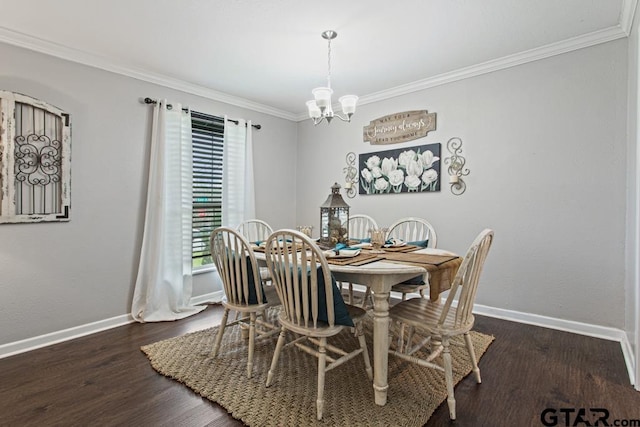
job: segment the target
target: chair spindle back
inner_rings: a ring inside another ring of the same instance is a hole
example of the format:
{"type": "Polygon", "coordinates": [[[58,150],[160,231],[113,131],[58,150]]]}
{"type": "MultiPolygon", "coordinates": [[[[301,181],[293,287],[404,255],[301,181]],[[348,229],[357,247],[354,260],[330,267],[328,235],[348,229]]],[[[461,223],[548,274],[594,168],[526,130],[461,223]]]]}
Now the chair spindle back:
{"type": "Polygon", "coordinates": [[[263,294],[257,261],[249,242],[237,231],[227,227],[221,227],[214,229],[210,237],[210,245],[212,257],[222,281],[228,302],[238,305],[249,305],[250,285],[254,288],[258,304],[263,304],[265,299],[263,294]]]}
{"type": "Polygon", "coordinates": [[[264,221],[257,219],[252,219],[243,222],[237,226],[237,231],[239,232],[250,242],[262,241],[266,241],[268,237],[273,231],[272,227],[264,221]]]}
{"type": "Polygon", "coordinates": [[[485,229],[475,239],[468,250],[458,270],[453,282],[443,309],[439,322],[440,326],[444,323],[448,313],[452,306],[453,300],[457,298],[458,301],[455,310],[455,326],[463,325],[469,322],[473,308],[480,276],[487,256],[493,240],[494,234],[493,230],[485,229]]]}
{"type": "Polygon", "coordinates": [[[406,242],[411,242],[428,240],[428,247],[433,248],[437,247],[437,236],[434,227],[427,221],[421,218],[413,217],[407,217],[399,220],[390,226],[387,234],[386,239],[397,238],[401,239],[406,242]]]}
{"type": "Polygon", "coordinates": [[[325,291],[327,319],[330,326],[335,326],[335,313],[333,301],[333,288],[330,270],[321,249],[309,238],[301,232],[288,229],[284,229],[273,232],[267,240],[265,253],[270,272],[284,311],[288,320],[300,326],[307,328],[311,327],[316,328],[318,324],[319,304],[319,297],[318,290],[323,286],[325,291]],[[317,274],[317,268],[321,271],[322,275],[317,274]]]}

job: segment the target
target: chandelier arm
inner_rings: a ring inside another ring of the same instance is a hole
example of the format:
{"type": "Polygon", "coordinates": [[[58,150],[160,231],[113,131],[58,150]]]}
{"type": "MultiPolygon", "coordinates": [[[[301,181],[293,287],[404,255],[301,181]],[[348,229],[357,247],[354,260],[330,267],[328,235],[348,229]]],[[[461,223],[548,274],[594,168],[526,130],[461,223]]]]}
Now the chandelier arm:
{"type": "Polygon", "coordinates": [[[345,122],[350,122],[351,120],[351,115],[347,115],[347,117],[345,118],[339,114],[338,113],[334,113],[334,117],[336,117],[345,122]]]}

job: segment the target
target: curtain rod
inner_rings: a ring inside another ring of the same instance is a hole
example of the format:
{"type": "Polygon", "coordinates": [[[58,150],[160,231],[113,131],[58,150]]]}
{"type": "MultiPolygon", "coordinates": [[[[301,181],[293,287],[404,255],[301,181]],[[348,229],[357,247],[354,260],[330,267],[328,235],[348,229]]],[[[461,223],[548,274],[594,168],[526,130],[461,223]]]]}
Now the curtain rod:
{"type": "MultiPolygon", "coordinates": [[[[147,97],[142,101],[146,104],[156,104],[157,100],[152,99],[148,97],[147,97]]],[[[252,124],[252,127],[256,129],[261,129],[261,125],[259,124],[252,124]]],[[[232,122],[236,124],[240,124],[238,120],[228,119],[227,120],[232,122]]],[[[172,109],[172,105],[171,104],[167,104],[167,109],[172,109]]],[[[190,109],[186,108],[181,109],[186,112],[189,111],[189,110],[190,109]]]]}

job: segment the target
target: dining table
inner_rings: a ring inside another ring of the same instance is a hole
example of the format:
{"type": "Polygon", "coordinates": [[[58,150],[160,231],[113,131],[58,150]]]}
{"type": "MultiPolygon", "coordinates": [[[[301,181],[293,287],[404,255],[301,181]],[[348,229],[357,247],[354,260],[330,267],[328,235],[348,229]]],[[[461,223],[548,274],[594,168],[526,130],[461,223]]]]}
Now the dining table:
{"type": "MultiPolygon", "coordinates": [[[[359,257],[363,259],[360,263],[355,256],[352,262],[343,257],[328,258],[329,268],[337,281],[353,283],[365,286],[371,289],[373,298],[373,365],[374,375],[373,386],[375,404],[383,406],[387,403],[389,331],[390,326],[389,309],[391,290],[393,286],[421,275],[429,282],[431,301],[438,302],[440,292],[449,288],[461,259],[455,253],[433,248],[416,248],[405,255],[391,250],[374,254],[364,247],[359,257]],[[431,256],[432,263],[421,262],[421,255],[431,256]]],[[[256,252],[256,257],[259,262],[266,260],[264,253],[256,252]]]]}

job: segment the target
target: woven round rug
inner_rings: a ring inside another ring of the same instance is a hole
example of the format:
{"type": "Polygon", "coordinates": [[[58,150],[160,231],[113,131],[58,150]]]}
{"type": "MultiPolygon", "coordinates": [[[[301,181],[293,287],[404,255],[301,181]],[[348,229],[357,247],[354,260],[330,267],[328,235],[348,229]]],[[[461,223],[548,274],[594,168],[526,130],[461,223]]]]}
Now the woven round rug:
{"type": "MultiPolygon", "coordinates": [[[[283,348],[272,384],[268,389],[265,384],[278,335],[256,341],[253,378],[246,378],[247,341],[242,339],[239,326],[226,327],[218,357],[214,359],[210,354],[218,328],[214,327],[147,345],[141,348],[157,372],[180,382],[202,396],[224,407],[231,416],[250,426],[385,426],[423,426],[446,397],[444,373],[429,368],[425,368],[389,355],[388,379],[389,384],[387,404],[380,407],[374,403],[373,387],[366,374],[363,358],[358,356],[325,374],[325,402],[323,420],[316,421],[317,359],[293,346],[283,348]]],[[[472,366],[461,338],[459,344],[451,347],[455,384],[470,373],[472,366]]],[[[328,342],[349,351],[358,347],[357,338],[346,329],[328,342]]],[[[495,338],[474,331],[470,334],[478,360],[495,338]]],[[[371,358],[372,356],[372,324],[370,318],[365,321],[365,332],[371,358]]]]}

